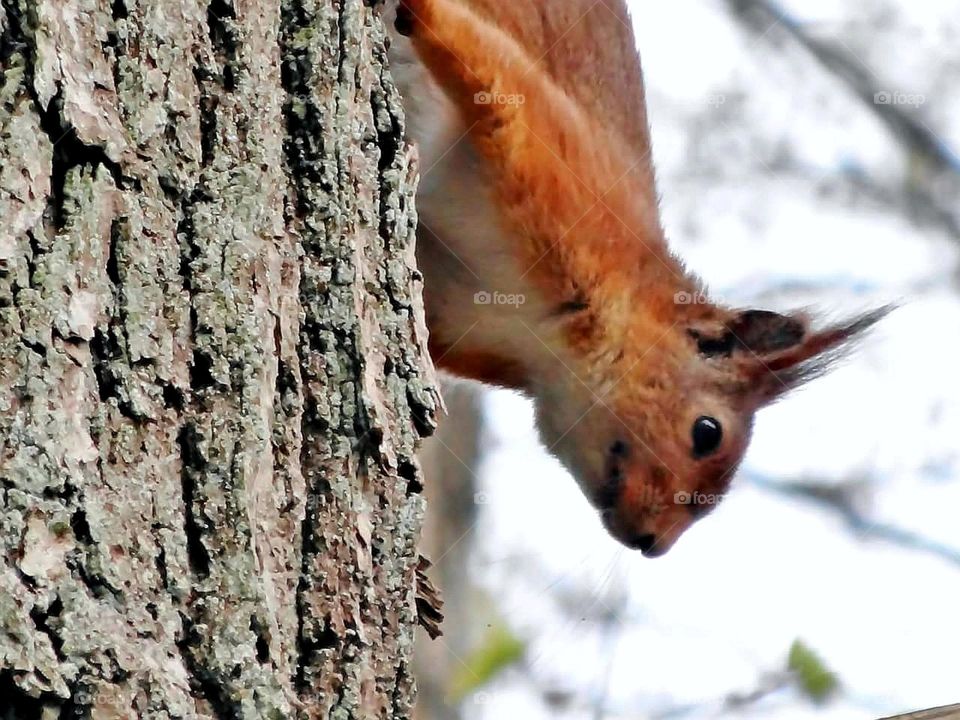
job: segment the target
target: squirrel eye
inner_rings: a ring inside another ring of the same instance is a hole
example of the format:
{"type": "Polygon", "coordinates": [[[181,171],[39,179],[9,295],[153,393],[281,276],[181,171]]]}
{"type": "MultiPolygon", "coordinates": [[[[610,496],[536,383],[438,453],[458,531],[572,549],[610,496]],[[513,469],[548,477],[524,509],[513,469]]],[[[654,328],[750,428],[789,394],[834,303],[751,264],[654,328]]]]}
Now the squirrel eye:
{"type": "Polygon", "coordinates": [[[692,430],[693,450],[694,457],[699,459],[713,453],[720,446],[723,435],[721,424],[716,419],[706,416],[701,416],[694,422],[692,430]]]}

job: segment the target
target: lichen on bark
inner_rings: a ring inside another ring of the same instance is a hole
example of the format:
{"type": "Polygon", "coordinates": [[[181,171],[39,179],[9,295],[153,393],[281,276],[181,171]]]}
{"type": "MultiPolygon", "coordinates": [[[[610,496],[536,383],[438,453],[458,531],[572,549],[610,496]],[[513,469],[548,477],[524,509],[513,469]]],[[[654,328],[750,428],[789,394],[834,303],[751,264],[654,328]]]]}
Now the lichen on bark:
{"type": "Polygon", "coordinates": [[[361,0],[336,3],[200,0],[1,0],[0,9],[0,463],[0,692],[18,717],[283,718],[404,718],[410,715],[416,548],[423,507],[416,453],[419,437],[431,430],[439,402],[429,361],[414,257],[414,174],[397,95],[388,78],[380,23],[361,0]]]}

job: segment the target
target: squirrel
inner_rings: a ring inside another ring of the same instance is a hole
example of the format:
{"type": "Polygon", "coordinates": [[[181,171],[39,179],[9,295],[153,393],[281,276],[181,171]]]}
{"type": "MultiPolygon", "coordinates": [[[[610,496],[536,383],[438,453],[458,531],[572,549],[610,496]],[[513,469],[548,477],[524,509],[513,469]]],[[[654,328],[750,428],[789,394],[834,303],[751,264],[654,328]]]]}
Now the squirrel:
{"type": "Polygon", "coordinates": [[[408,134],[419,148],[417,259],[422,274],[430,353],[439,370],[519,391],[533,398],[541,439],[571,472],[613,538],[651,558],[664,554],[696,519],[706,514],[726,491],[749,443],[755,411],[823,372],[891,309],[887,306],[820,330],[806,313],[784,315],[765,310],[727,308],[710,300],[702,283],[669,251],[659,215],[640,61],[624,0],[401,0],[386,6],[384,20],[392,27],[389,67],[403,98],[408,134]]]}

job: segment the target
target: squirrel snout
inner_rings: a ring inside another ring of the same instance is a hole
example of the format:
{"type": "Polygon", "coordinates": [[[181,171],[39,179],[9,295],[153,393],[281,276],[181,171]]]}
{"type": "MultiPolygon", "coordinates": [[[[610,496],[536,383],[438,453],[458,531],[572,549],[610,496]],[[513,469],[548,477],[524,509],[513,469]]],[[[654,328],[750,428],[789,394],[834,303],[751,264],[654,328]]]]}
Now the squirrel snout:
{"type": "Polygon", "coordinates": [[[649,557],[654,557],[664,552],[658,547],[657,540],[657,536],[650,533],[645,533],[636,535],[624,539],[624,543],[632,549],[640,550],[643,555],[649,557]]]}
{"type": "Polygon", "coordinates": [[[604,526],[613,538],[630,549],[640,551],[644,557],[658,557],[666,553],[670,546],[663,544],[659,536],[652,532],[647,532],[648,528],[642,523],[635,527],[628,523],[623,522],[616,509],[611,509],[600,512],[604,526]]]}
{"type": "Polygon", "coordinates": [[[634,508],[627,507],[622,501],[600,512],[604,526],[613,538],[628,548],[640,551],[644,557],[653,558],[663,556],[695,520],[695,515],[689,511],[688,507],[682,504],[662,508],[655,513],[644,510],[639,512],[634,508]]]}

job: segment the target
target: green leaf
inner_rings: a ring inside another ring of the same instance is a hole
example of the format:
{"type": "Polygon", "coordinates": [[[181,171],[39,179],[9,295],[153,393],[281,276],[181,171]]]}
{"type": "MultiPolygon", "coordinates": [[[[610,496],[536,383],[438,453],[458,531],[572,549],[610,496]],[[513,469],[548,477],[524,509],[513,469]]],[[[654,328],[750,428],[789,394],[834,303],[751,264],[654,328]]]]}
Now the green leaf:
{"type": "Polygon", "coordinates": [[[451,682],[451,695],[455,701],[459,701],[472,692],[485,685],[501,672],[520,660],[525,652],[525,644],[518,638],[503,624],[492,625],[479,645],[468,655],[460,669],[454,676],[451,682]]]}
{"type": "Polygon", "coordinates": [[[801,691],[815,702],[823,702],[838,688],[839,682],[835,674],[829,670],[819,656],[798,638],[790,648],[788,660],[788,669],[794,676],[801,691]]]}

